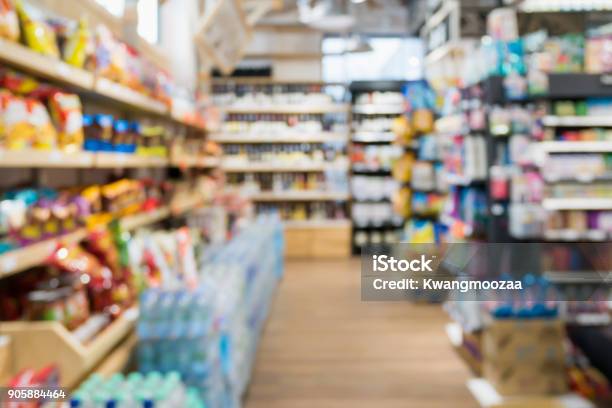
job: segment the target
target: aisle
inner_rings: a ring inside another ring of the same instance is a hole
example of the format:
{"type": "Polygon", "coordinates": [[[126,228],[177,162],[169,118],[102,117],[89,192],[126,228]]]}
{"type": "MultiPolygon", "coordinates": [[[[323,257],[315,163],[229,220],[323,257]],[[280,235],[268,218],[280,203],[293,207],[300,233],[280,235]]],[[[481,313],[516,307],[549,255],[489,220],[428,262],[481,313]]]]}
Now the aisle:
{"type": "Polygon", "coordinates": [[[443,328],[448,318],[439,306],[398,303],[366,303],[360,301],[359,260],[352,261],[300,262],[288,262],[285,279],[281,284],[263,337],[245,408],[359,408],[363,407],[388,408],[449,408],[476,407],[475,403],[464,384],[470,374],[450,347],[443,328]]]}

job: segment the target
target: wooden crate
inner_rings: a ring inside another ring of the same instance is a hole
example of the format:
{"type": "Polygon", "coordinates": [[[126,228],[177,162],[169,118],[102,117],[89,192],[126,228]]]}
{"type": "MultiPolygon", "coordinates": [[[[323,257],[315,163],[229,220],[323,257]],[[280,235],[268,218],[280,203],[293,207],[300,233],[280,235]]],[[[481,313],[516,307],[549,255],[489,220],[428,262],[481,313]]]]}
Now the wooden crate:
{"type": "Polygon", "coordinates": [[[138,314],[138,308],[133,308],[125,312],[108,326],[87,344],[83,344],[75,338],[73,334],[58,322],[1,322],[0,327],[0,334],[8,335],[11,339],[12,367],[13,375],[24,369],[37,369],[49,364],[57,364],[60,371],[60,380],[63,387],[72,388],[110,352],[133,328],[138,314]]]}

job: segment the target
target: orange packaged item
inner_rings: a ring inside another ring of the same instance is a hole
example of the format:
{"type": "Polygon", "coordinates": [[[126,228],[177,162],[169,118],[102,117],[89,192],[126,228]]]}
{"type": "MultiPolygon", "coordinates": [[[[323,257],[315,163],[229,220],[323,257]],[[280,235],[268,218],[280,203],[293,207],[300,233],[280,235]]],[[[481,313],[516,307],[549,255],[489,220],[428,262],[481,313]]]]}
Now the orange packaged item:
{"type": "Polygon", "coordinates": [[[58,139],[58,147],[67,152],[75,152],[81,150],[84,142],[82,106],[78,95],[59,92],[55,92],[50,98],[49,104],[52,116],[59,130],[58,139]]]}

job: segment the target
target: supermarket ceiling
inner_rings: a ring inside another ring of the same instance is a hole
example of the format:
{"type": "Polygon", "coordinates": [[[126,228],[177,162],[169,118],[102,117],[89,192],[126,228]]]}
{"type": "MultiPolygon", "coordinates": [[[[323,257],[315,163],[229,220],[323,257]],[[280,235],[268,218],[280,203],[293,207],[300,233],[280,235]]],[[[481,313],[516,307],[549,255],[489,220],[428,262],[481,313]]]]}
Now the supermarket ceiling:
{"type": "Polygon", "coordinates": [[[365,32],[379,34],[389,34],[406,33],[408,24],[409,12],[411,0],[284,0],[284,9],[270,14],[261,20],[260,24],[285,26],[303,25],[327,32],[365,32]]]}

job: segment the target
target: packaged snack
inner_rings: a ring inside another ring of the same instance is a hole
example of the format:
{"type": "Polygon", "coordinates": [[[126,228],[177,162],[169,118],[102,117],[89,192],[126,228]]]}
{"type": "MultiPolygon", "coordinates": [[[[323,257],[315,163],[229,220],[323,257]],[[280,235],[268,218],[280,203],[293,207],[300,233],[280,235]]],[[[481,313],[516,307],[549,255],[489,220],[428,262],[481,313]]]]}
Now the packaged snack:
{"type": "Polygon", "coordinates": [[[114,130],[112,142],[114,151],[124,153],[132,153],[132,146],[130,142],[131,136],[129,129],[129,122],[125,120],[115,120],[113,126],[114,130]]]}
{"type": "Polygon", "coordinates": [[[35,130],[29,120],[29,111],[25,99],[14,95],[5,95],[5,102],[3,119],[4,119],[5,136],[4,147],[10,150],[23,150],[30,146],[35,136],[35,130]]]}
{"type": "Polygon", "coordinates": [[[14,7],[11,0],[0,0],[0,37],[8,39],[12,41],[18,41],[20,34],[18,17],[14,7]]]}
{"type": "Polygon", "coordinates": [[[37,52],[59,58],[59,51],[56,38],[55,33],[49,25],[42,21],[37,21],[32,18],[30,12],[26,8],[21,0],[16,1],[16,8],[19,18],[25,42],[30,48],[37,52]]]}
{"type": "Polygon", "coordinates": [[[27,99],[26,102],[28,106],[28,120],[33,128],[34,130],[34,136],[32,140],[32,147],[36,149],[47,150],[54,149],[57,144],[57,134],[49,116],[47,109],[40,101],[33,99],[27,99]]]}
{"type": "Polygon", "coordinates": [[[77,27],[72,31],[67,40],[63,50],[63,59],[69,64],[80,68],[84,67],[86,61],[89,45],[91,35],[88,23],[85,18],[81,18],[78,23],[77,27]]]}
{"type": "Polygon", "coordinates": [[[81,150],[84,142],[83,125],[83,117],[81,103],[78,95],[59,92],[55,92],[50,96],[49,103],[51,113],[59,131],[58,138],[58,147],[62,150],[68,152],[75,152],[81,150]]]}
{"type": "Polygon", "coordinates": [[[91,230],[87,242],[87,249],[96,256],[101,263],[107,265],[112,272],[114,277],[120,276],[121,272],[121,268],[119,262],[119,255],[112,234],[106,226],[99,226],[91,230]]]}
{"type": "Polygon", "coordinates": [[[411,154],[405,154],[394,162],[392,169],[392,174],[395,179],[401,182],[406,182],[410,181],[412,174],[412,169],[414,161],[414,156],[411,154]]]}
{"type": "Polygon", "coordinates": [[[93,116],[89,115],[83,115],[83,127],[85,135],[85,150],[92,151],[112,151],[112,146],[113,128],[112,130],[113,118],[111,115],[102,114],[98,114],[93,116]]]}

